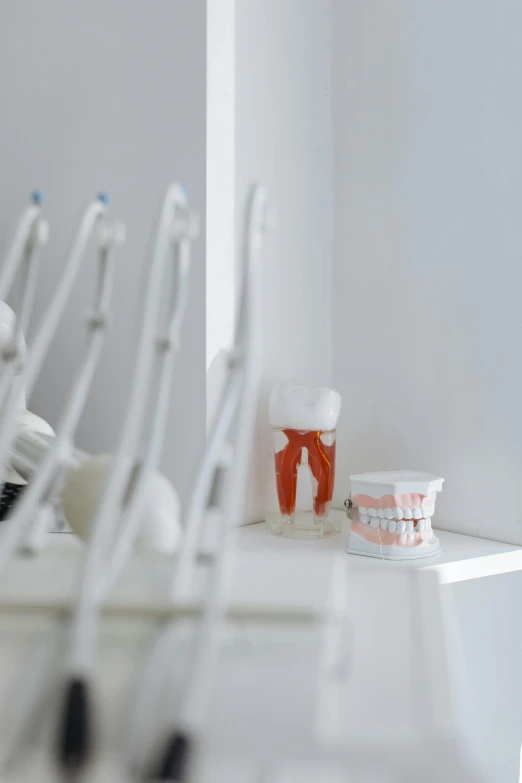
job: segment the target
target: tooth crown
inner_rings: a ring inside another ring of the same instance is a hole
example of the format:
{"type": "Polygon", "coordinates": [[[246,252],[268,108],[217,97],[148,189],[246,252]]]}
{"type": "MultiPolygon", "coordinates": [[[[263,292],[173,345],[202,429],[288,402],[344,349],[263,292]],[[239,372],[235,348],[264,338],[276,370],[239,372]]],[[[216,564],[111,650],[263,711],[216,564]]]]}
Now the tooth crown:
{"type": "Polygon", "coordinates": [[[269,418],[272,426],[303,431],[310,431],[314,430],[327,431],[335,429],[341,408],[341,397],[336,391],[326,388],[320,388],[310,389],[303,385],[291,380],[276,383],[271,392],[269,410],[269,418]]]}

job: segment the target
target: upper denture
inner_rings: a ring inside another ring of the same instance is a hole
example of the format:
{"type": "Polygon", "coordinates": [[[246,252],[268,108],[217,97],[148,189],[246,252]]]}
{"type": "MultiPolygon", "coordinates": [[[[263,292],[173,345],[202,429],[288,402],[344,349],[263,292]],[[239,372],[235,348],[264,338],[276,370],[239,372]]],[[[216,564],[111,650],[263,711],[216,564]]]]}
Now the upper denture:
{"type": "Polygon", "coordinates": [[[419,509],[422,511],[422,516],[430,515],[423,513],[433,507],[435,503],[437,492],[432,492],[427,497],[416,494],[406,493],[402,493],[398,495],[384,495],[377,499],[365,494],[357,494],[352,497],[353,502],[358,506],[366,508],[382,509],[386,512],[387,508],[393,510],[393,517],[397,516],[396,511],[406,509],[410,509],[412,514],[419,509]]]}

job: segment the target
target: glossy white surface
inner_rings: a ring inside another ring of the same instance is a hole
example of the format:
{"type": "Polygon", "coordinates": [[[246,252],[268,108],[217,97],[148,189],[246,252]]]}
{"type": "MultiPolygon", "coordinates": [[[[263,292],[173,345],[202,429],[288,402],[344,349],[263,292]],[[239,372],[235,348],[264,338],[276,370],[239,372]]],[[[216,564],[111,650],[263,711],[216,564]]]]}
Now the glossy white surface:
{"type": "MultiPolygon", "coordinates": [[[[441,543],[441,552],[429,558],[398,563],[385,563],[368,559],[368,567],[373,568],[391,567],[428,568],[437,572],[441,581],[445,583],[463,581],[522,570],[522,548],[485,539],[439,530],[434,530],[441,543]]],[[[343,531],[339,536],[313,541],[300,541],[277,538],[269,534],[263,523],[246,526],[238,531],[238,539],[242,549],[271,548],[279,548],[283,550],[298,550],[305,549],[333,554],[344,550],[348,542],[349,524],[346,519],[343,526],[343,531]]],[[[331,513],[345,514],[339,510],[331,513]]],[[[356,555],[346,555],[351,558],[356,555]]]]}
{"type": "Polygon", "coordinates": [[[326,388],[309,388],[290,380],[275,383],[270,396],[269,413],[269,419],[272,426],[306,431],[311,430],[321,430],[326,431],[335,429],[341,408],[341,397],[335,390],[326,388]]]}

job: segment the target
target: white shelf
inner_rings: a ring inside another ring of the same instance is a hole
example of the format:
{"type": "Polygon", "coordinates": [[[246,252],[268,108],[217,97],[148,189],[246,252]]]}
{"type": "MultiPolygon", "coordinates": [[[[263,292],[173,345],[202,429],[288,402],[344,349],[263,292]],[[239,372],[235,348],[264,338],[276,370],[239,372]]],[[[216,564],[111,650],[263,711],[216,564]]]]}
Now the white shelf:
{"type": "MultiPolygon", "coordinates": [[[[441,542],[442,551],[438,554],[424,559],[394,562],[346,554],[348,563],[353,560],[370,568],[415,568],[428,569],[436,571],[442,583],[452,583],[517,571],[522,571],[522,548],[490,540],[444,531],[435,531],[441,542]]],[[[344,551],[348,540],[349,524],[346,519],[341,534],[323,539],[302,540],[278,537],[271,534],[263,522],[242,527],[238,531],[238,543],[240,551],[265,550],[292,551],[305,554],[312,552],[334,555],[344,551]]],[[[70,534],[53,534],[53,547],[74,547],[80,545],[75,536],[70,534]]],[[[344,512],[336,512],[344,516],[344,512]]]]}
{"type": "MultiPolygon", "coordinates": [[[[446,583],[456,582],[522,570],[522,548],[471,536],[443,531],[435,531],[441,542],[442,551],[438,554],[424,559],[394,562],[346,554],[347,560],[364,561],[368,568],[417,568],[435,570],[438,574],[441,582],[446,583]]],[[[342,532],[338,535],[322,539],[303,540],[278,537],[271,534],[263,523],[248,525],[238,531],[238,542],[241,550],[261,549],[277,549],[285,551],[306,552],[314,551],[335,554],[344,551],[348,540],[349,524],[346,519],[342,532]]]]}

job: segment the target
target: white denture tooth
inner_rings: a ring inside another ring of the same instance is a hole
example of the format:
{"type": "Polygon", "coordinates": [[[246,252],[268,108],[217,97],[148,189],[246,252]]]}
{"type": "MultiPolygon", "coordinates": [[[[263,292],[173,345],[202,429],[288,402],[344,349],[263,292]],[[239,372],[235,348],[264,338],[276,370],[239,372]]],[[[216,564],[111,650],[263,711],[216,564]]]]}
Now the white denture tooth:
{"type": "Polygon", "coordinates": [[[413,513],[412,514],[412,509],[407,507],[408,508],[404,508],[402,514],[403,518],[407,520],[412,519],[413,513]]]}
{"type": "Polygon", "coordinates": [[[378,517],[371,517],[370,520],[370,526],[375,529],[379,527],[379,523],[380,521],[378,517]]]}
{"type": "Polygon", "coordinates": [[[409,533],[413,533],[413,520],[408,520],[406,524],[406,532],[409,533]]]}
{"type": "Polygon", "coordinates": [[[431,528],[431,519],[432,518],[429,517],[425,518],[425,522],[426,530],[432,529],[431,528]]]}
{"type": "Polygon", "coordinates": [[[382,531],[386,531],[387,529],[387,520],[383,518],[383,519],[380,520],[380,528],[382,531]]]}
{"type": "Polygon", "coordinates": [[[385,515],[384,509],[378,509],[378,515],[380,519],[382,519],[386,516],[385,515]]]}
{"type": "Polygon", "coordinates": [[[420,519],[417,523],[417,532],[422,533],[420,532],[424,532],[425,528],[425,521],[424,519],[420,519]]]}
{"type": "Polygon", "coordinates": [[[368,509],[364,507],[360,507],[359,505],[359,516],[368,515],[368,509]]]}
{"type": "Polygon", "coordinates": [[[406,529],[406,523],[404,520],[397,522],[397,533],[402,534],[404,534],[406,529]]]}
{"type": "Polygon", "coordinates": [[[378,510],[374,508],[368,508],[368,514],[372,517],[378,517],[378,510]]]}
{"type": "Polygon", "coordinates": [[[398,507],[395,507],[393,510],[393,516],[397,519],[401,519],[402,517],[402,509],[398,507]]]}
{"type": "Polygon", "coordinates": [[[370,516],[367,514],[362,514],[364,515],[360,515],[360,522],[363,524],[368,524],[370,521],[370,516]]]}
{"type": "Polygon", "coordinates": [[[422,518],[423,518],[423,513],[421,508],[416,506],[413,510],[413,519],[418,520],[422,518]]]}
{"type": "Polygon", "coordinates": [[[392,533],[395,533],[397,529],[397,524],[396,520],[393,519],[388,522],[388,531],[392,533]]]}
{"type": "Polygon", "coordinates": [[[394,515],[394,510],[391,508],[386,508],[385,511],[385,516],[389,521],[389,519],[393,519],[394,515]]]}

